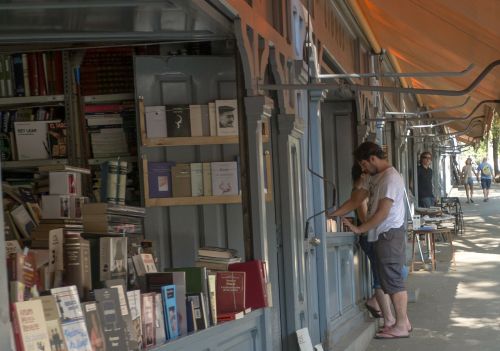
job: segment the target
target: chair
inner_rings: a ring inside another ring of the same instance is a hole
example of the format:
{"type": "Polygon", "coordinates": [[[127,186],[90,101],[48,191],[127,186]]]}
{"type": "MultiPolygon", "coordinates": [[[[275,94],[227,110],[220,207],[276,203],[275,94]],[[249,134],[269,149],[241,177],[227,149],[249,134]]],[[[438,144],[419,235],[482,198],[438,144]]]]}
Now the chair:
{"type": "Polygon", "coordinates": [[[463,214],[461,205],[460,201],[458,197],[443,197],[440,204],[442,209],[451,215],[455,216],[455,234],[459,233],[463,236],[464,225],[463,214]]]}

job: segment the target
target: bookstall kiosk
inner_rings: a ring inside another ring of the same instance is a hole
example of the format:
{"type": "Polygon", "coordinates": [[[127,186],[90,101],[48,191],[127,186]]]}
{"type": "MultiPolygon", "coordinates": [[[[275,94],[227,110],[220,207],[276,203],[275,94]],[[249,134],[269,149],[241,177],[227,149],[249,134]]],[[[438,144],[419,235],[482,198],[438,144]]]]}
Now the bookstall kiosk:
{"type": "MultiPolygon", "coordinates": [[[[29,96],[5,96],[0,98],[0,105],[8,107],[42,105],[55,102],[64,106],[68,137],[66,158],[23,160],[10,160],[2,163],[3,170],[31,169],[35,167],[59,164],[90,166],[113,158],[89,158],[86,152],[88,141],[84,137],[87,128],[82,122],[82,106],[86,103],[99,103],[128,100],[139,101],[137,127],[140,145],[137,156],[128,155],[127,160],[138,163],[141,194],[149,194],[148,161],[206,162],[232,161],[236,163],[240,148],[237,138],[212,136],[205,140],[195,139],[150,147],[141,134],[142,107],[162,105],[215,103],[219,100],[234,100],[238,88],[233,47],[219,50],[222,54],[213,56],[185,55],[181,44],[160,46],[160,50],[173,50],[176,54],[135,57],[135,91],[131,94],[99,94],[82,96],[78,84],[82,77],[74,74],[74,69],[82,60],[81,55],[86,46],[106,46],[107,41],[119,39],[120,43],[183,40],[231,38],[230,23],[213,9],[197,2],[193,7],[175,6],[175,11],[165,10],[164,24],[180,15],[181,23],[197,20],[211,30],[189,31],[178,31],[174,33],[138,32],[153,24],[154,19],[142,11],[135,24],[137,32],[126,32],[127,24],[119,18],[128,12],[126,8],[102,5],[84,10],[83,5],[75,4],[67,8],[61,5],[62,17],[50,12],[43,13],[43,4],[29,9],[42,11],[33,14],[24,7],[13,7],[11,21],[20,24],[24,14],[38,18],[45,16],[47,21],[75,14],[75,10],[107,20],[116,25],[117,33],[106,34],[104,30],[84,33],[96,23],[84,22],[81,32],[58,34],[54,32],[36,34],[32,32],[20,37],[4,35],[2,55],[7,56],[17,53],[46,52],[62,49],[61,81],[63,85],[63,94],[44,94],[29,96]],[[68,50],[80,46],[80,50],[68,50]]],[[[193,265],[197,248],[202,245],[234,247],[243,255],[247,254],[244,243],[243,220],[240,190],[228,197],[204,196],[197,199],[180,198],[176,201],[160,198],[153,201],[151,196],[146,196],[144,202],[147,207],[146,236],[157,244],[160,268],[193,265]]],[[[215,326],[155,347],[154,350],[185,350],[208,349],[245,350],[264,349],[263,310],[255,310],[239,320],[215,326]]],[[[7,290],[0,291],[1,339],[11,341],[7,290]]],[[[5,241],[0,238],[0,260],[5,260],[5,241]]],[[[7,274],[0,274],[0,284],[8,287],[7,274]]],[[[158,2],[155,9],[161,12],[162,5],[158,2]]],[[[162,6],[179,5],[174,1],[162,6]]],[[[272,192],[268,178],[268,195],[272,192]]],[[[243,125],[237,132],[246,131],[243,125]]],[[[25,17],[22,23],[29,23],[25,17]]],[[[7,24],[4,32],[9,32],[7,24]]]]}

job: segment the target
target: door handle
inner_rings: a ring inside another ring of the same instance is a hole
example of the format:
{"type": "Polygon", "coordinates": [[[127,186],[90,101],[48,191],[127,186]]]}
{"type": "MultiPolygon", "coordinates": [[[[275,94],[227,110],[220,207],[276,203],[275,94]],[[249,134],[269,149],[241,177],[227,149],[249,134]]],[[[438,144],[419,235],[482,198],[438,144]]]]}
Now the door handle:
{"type": "Polygon", "coordinates": [[[310,239],[309,240],[309,244],[316,247],[320,245],[321,241],[319,238],[315,237],[314,237],[310,239]]]}

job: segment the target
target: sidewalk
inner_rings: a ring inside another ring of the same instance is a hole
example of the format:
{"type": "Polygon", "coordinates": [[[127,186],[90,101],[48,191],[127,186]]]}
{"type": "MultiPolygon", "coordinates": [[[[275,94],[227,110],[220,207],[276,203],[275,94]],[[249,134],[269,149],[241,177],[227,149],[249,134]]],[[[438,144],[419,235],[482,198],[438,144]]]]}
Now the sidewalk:
{"type": "Polygon", "coordinates": [[[367,351],[386,350],[436,350],[441,351],[500,350],[500,185],[494,185],[490,192],[490,202],[483,202],[482,189],[475,189],[475,204],[465,204],[465,193],[463,189],[454,189],[451,196],[460,196],[464,216],[465,230],[463,236],[458,236],[454,242],[456,253],[456,267],[449,265],[449,257],[443,244],[437,248],[442,252],[437,254],[437,272],[419,271],[410,274],[408,282],[409,289],[420,288],[420,294],[417,302],[408,304],[408,313],[414,329],[409,339],[389,340],[372,340],[367,351]]]}

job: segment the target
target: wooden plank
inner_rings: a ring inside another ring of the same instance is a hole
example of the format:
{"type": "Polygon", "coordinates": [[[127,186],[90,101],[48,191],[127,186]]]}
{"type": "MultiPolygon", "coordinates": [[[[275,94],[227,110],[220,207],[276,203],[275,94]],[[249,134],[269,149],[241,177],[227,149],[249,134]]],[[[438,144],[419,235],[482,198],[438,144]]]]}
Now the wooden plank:
{"type": "MultiPolygon", "coordinates": [[[[241,203],[241,196],[237,195],[235,196],[213,196],[191,197],[182,197],[160,198],[146,198],[146,207],[163,206],[173,206],[196,205],[225,204],[236,203],[241,203]]],[[[146,173],[145,176],[146,179],[146,173]]],[[[146,194],[146,188],[145,191],[146,194]]]]}
{"type": "MultiPolygon", "coordinates": [[[[141,135],[142,145],[146,147],[171,146],[190,146],[205,145],[228,144],[239,144],[239,136],[212,136],[190,137],[178,137],[156,138],[147,138],[144,130],[145,130],[143,125],[144,121],[141,116],[141,135]]],[[[263,135],[263,142],[269,142],[269,136],[263,135]]]]}

